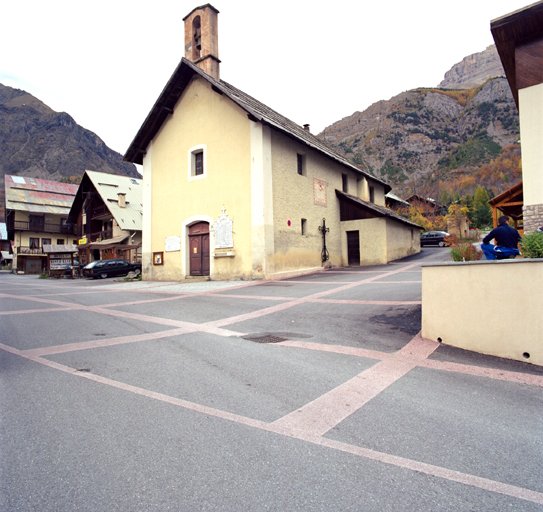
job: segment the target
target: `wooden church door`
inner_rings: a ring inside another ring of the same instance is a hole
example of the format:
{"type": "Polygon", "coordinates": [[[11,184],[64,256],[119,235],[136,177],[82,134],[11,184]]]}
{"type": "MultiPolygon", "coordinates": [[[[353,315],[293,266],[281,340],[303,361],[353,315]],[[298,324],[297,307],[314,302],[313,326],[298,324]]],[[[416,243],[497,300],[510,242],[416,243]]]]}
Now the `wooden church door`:
{"type": "Polygon", "coordinates": [[[193,276],[206,276],[210,275],[210,252],[209,229],[209,223],[205,222],[200,222],[189,227],[189,243],[190,275],[193,276]]]}

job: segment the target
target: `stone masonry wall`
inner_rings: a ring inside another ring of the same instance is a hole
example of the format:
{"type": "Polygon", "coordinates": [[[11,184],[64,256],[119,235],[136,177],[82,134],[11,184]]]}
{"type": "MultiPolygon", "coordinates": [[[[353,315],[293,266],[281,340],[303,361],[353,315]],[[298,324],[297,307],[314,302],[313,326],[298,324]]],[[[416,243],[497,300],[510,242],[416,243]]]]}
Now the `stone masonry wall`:
{"type": "Polygon", "coordinates": [[[538,204],[534,205],[523,205],[523,212],[524,230],[525,232],[534,231],[543,225],[543,204],[538,204]]]}

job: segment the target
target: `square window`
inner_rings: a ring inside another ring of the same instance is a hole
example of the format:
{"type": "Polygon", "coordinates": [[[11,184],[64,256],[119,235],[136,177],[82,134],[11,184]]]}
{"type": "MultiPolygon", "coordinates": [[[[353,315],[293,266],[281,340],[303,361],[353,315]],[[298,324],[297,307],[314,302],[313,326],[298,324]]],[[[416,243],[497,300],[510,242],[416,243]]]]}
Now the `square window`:
{"type": "Polygon", "coordinates": [[[375,202],[374,191],[374,187],[369,187],[369,199],[371,203],[373,203],[375,202]]]}
{"type": "Polygon", "coordinates": [[[64,245],[65,243],[65,239],[57,239],[57,245],[64,245]]]}
{"type": "Polygon", "coordinates": [[[30,238],[29,241],[29,245],[31,249],[38,249],[39,247],[39,238],[30,238]]]}

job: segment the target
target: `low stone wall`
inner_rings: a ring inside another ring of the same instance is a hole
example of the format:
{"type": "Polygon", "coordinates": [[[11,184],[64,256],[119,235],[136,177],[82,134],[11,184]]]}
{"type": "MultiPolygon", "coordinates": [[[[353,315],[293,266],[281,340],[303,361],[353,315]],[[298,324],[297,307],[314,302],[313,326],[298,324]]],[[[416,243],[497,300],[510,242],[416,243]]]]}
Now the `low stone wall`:
{"type": "Polygon", "coordinates": [[[543,366],[543,259],[517,259],[513,260],[435,264],[422,266],[422,337],[480,353],[531,363],[543,366]]]}

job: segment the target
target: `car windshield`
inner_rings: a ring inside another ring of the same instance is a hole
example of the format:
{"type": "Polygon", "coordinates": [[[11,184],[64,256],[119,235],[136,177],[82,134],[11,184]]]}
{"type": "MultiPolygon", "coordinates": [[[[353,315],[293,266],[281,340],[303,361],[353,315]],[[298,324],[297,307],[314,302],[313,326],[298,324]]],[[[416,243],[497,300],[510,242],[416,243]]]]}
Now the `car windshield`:
{"type": "Polygon", "coordinates": [[[98,262],[99,261],[94,261],[88,264],[83,268],[87,269],[91,269],[95,267],[98,262]]]}

